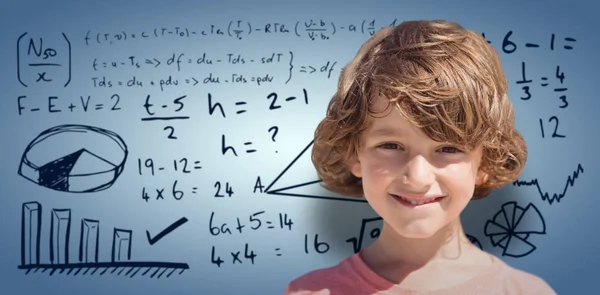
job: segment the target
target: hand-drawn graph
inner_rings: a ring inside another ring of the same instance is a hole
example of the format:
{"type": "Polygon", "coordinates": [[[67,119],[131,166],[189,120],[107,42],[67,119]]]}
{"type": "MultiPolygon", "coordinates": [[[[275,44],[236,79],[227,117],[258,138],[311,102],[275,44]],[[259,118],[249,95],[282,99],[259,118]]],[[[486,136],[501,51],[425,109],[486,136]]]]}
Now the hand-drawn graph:
{"type": "Polygon", "coordinates": [[[113,228],[113,233],[110,262],[99,262],[100,242],[100,221],[85,218],[81,219],[81,228],[79,242],[78,262],[70,262],[69,244],[71,235],[71,226],[72,220],[71,209],[52,209],[50,214],[49,263],[40,263],[42,220],[42,205],[37,201],[23,203],[22,208],[21,243],[21,264],[17,268],[26,270],[25,274],[49,271],[50,276],[56,272],[76,275],[83,271],[83,276],[91,271],[90,275],[103,275],[108,271],[133,278],[138,272],[142,276],[148,275],[152,277],[160,278],[166,273],[165,277],[169,277],[178,269],[180,274],[189,268],[187,263],[159,262],[131,261],[132,242],[133,230],[113,228]]]}
{"type": "Polygon", "coordinates": [[[365,198],[354,198],[341,196],[327,190],[318,184],[323,181],[319,180],[310,158],[310,152],[306,152],[314,145],[312,140],[288,165],[268,186],[265,191],[267,194],[307,198],[333,200],[355,202],[361,202],[366,203],[365,198]],[[272,188],[280,182],[284,182],[284,187],[272,188]],[[296,173],[294,174],[290,173],[292,167],[296,167],[296,173]],[[313,178],[306,179],[308,175],[314,175],[313,178]],[[302,168],[297,168],[299,165],[302,168]]]}
{"type": "Polygon", "coordinates": [[[120,136],[111,131],[96,127],[81,125],[61,125],[46,130],[39,134],[26,148],[22,156],[18,170],[18,174],[39,185],[53,190],[76,193],[84,193],[95,192],[107,189],[114,183],[121,173],[127,158],[128,151],[125,143],[120,136]]]}
{"type": "Polygon", "coordinates": [[[537,247],[528,241],[531,234],[546,234],[546,227],[544,219],[537,207],[530,203],[524,208],[518,206],[516,202],[511,201],[502,205],[502,208],[494,215],[493,220],[488,220],[485,226],[485,235],[489,238],[494,247],[500,246],[503,250],[502,255],[519,258],[531,254],[537,247]]]}
{"type": "Polygon", "coordinates": [[[540,196],[543,201],[547,201],[551,206],[554,201],[559,202],[566,194],[568,188],[574,185],[575,179],[579,178],[579,174],[584,172],[582,165],[579,163],[575,171],[573,171],[572,175],[568,176],[564,187],[562,193],[553,193],[551,197],[548,192],[543,192],[542,188],[540,187],[538,179],[536,178],[530,181],[522,181],[516,180],[518,181],[513,182],[513,186],[535,186],[540,196]]]}

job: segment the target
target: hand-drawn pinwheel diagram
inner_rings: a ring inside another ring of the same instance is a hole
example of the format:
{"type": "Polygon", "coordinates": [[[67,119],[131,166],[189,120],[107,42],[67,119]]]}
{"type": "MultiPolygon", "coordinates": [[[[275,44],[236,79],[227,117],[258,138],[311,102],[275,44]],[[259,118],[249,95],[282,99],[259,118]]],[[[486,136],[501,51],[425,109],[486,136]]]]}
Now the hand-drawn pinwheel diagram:
{"type": "Polygon", "coordinates": [[[531,203],[524,208],[518,206],[516,202],[512,201],[502,204],[502,208],[494,215],[493,220],[488,220],[485,226],[485,235],[489,238],[494,247],[498,246],[503,249],[502,256],[521,257],[531,254],[537,247],[528,241],[531,234],[546,234],[546,227],[544,219],[536,206],[531,203]]]}

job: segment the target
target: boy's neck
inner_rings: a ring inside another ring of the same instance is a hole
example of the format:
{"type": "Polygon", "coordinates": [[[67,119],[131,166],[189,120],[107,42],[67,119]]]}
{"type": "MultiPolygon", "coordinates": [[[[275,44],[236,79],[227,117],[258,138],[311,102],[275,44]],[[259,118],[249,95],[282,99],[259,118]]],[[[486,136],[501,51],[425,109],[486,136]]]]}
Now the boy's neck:
{"type": "Polygon", "coordinates": [[[419,276],[419,273],[424,273],[426,278],[431,279],[431,275],[444,273],[448,274],[448,270],[465,267],[471,269],[475,268],[483,269],[491,264],[492,260],[488,254],[482,251],[471,243],[464,233],[459,219],[437,232],[434,236],[424,239],[412,239],[403,237],[397,234],[393,228],[384,222],[381,234],[375,242],[360,253],[361,257],[369,267],[381,276],[393,282],[399,283],[409,276],[419,276]]]}
{"type": "Polygon", "coordinates": [[[394,261],[412,265],[423,265],[433,261],[448,260],[454,260],[461,257],[461,251],[470,243],[464,234],[460,220],[457,219],[446,226],[429,238],[419,239],[406,238],[398,235],[390,225],[384,222],[381,234],[377,240],[372,245],[374,252],[383,254],[388,261],[394,261]]]}

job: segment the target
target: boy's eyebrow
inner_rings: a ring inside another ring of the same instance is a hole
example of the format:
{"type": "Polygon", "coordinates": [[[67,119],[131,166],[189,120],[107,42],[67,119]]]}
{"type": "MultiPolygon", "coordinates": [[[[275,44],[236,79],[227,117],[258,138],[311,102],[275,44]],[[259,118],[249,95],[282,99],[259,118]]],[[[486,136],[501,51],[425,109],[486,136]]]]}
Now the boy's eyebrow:
{"type": "Polygon", "coordinates": [[[381,127],[371,130],[370,134],[372,135],[379,136],[400,136],[401,134],[400,130],[396,129],[397,128],[392,128],[388,126],[384,126],[386,127],[381,127]]]}

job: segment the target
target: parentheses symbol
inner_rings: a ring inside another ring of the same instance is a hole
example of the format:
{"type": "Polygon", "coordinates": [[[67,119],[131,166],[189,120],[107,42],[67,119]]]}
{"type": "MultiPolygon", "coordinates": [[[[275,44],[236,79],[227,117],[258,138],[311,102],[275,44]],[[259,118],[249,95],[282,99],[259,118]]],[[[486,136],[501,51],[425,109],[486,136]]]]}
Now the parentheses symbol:
{"type": "Polygon", "coordinates": [[[361,31],[363,35],[364,33],[364,28],[365,20],[363,20],[361,24],[361,31]]]}
{"type": "Polygon", "coordinates": [[[98,44],[101,44],[100,37],[99,39],[100,33],[97,33],[97,35],[96,39],[98,44]]]}
{"type": "Polygon", "coordinates": [[[186,37],[190,37],[189,31],[187,27],[185,30],[186,30],[186,37]]]}
{"type": "Polygon", "coordinates": [[[125,31],[122,31],[124,38],[125,42],[127,39],[127,35],[125,31]]]}
{"type": "Polygon", "coordinates": [[[155,37],[158,37],[157,32],[157,28],[154,28],[154,31],[153,29],[155,37]]]}
{"type": "Polygon", "coordinates": [[[336,28],[333,22],[331,22],[332,28],[333,26],[333,31],[332,35],[335,35],[336,31],[336,28]]]}
{"type": "Polygon", "coordinates": [[[64,87],[68,87],[66,86],[70,83],[72,74],[72,49],[71,44],[65,33],[63,32],[62,34],[67,44],[68,50],[68,77],[67,81],[64,85],[64,87]]]}
{"type": "Polygon", "coordinates": [[[299,23],[299,21],[297,21],[295,25],[295,33],[299,38],[300,36],[298,32],[298,28],[297,30],[299,23]]]}
{"type": "Polygon", "coordinates": [[[229,37],[232,37],[231,33],[231,29],[230,28],[232,24],[233,21],[230,21],[228,25],[228,33],[229,37]]]}
{"type": "Polygon", "coordinates": [[[286,84],[290,81],[292,77],[293,61],[293,52],[291,51],[289,51],[290,55],[289,68],[289,76],[286,82],[284,83],[286,84]]]}
{"type": "Polygon", "coordinates": [[[247,22],[249,28],[248,33],[248,35],[250,35],[252,31],[252,28],[250,22],[247,22]]]}
{"type": "Polygon", "coordinates": [[[28,87],[28,85],[27,85],[22,81],[20,73],[21,64],[20,55],[20,45],[22,38],[28,34],[29,33],[25,32],[18,38],[17,43],[17,77],[19,81],[24,87],[28,87]]]}

